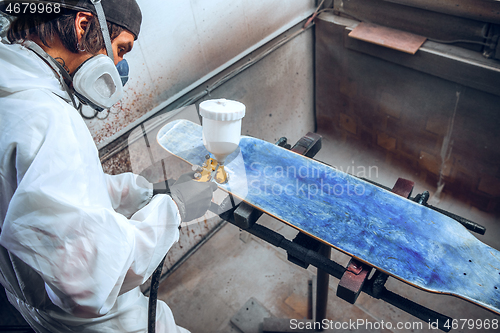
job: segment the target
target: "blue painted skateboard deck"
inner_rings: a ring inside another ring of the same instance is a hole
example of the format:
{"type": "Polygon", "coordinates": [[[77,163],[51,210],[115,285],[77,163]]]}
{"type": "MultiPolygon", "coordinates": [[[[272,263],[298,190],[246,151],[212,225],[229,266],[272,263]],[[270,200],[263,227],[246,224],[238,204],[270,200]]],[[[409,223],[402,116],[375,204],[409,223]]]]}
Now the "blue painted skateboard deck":
{"type": "MultiPolygon", "coordinates": [[[[225,168],[229,175],[229,182],[218,187],[287,224],[397,279],[426,291],[457,296],[500,315],[500,252],[481,242],[456,221],[435,211],[328,166],[270,143],[254,138],[242,136],[238,149],[226,159],[225,168]]],[[[158,132],[157,140],[164,149],[189,163],[202,165],[208,152],[202,143],[202,127],[186,120],[177,120],[166,125],[158,132]]]]}

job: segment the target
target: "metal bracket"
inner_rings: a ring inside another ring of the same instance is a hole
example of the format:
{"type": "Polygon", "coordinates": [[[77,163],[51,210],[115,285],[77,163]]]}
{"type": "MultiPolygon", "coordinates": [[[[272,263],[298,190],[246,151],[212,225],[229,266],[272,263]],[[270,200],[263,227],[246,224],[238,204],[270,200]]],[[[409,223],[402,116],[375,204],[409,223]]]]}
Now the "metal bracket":
{"type": "Polygon", "coordinates": [[[486,58],[500,59],[500,41],[499,43],[500,35],[500,26],[493,24],[488,24],[488,32],[486,37],[487,41],[483,51],[483,56],[486,58]]]}
{"type": "Polygon", "coordinates": [[[264,213],[260,210],[255,208],[244,202],[241,202],[235,210],[234,215],[235,225],[244,230],[251,228],[261,216],[264,213]]]}
{"type": "Polygon", "coordinates": [[[412,181],[401,178],[398,178],[398,179],[395,184],[391,191],[392,192],[407,199],[409,199],[411,195],[414,186],[414,182],[412,181]]]}
{"type": "MultiPolygon", "coordinates": [[[[311,250],[318,253],[322,244],[321,242],[303,233],[299,232],[292,242],[306,249],[311,250]]],[[[291,262],[305,269],[307,269],[310,264],[294,256],[287,252],[287,259],[291,262]]]]}
{"type": "Polygon", "coordinates": [[[291,149],[292,151],[310,158],[314,157],[318,153],[322,146],[321,136],[318,134],[309,132],[301,138],[291,149]]]}

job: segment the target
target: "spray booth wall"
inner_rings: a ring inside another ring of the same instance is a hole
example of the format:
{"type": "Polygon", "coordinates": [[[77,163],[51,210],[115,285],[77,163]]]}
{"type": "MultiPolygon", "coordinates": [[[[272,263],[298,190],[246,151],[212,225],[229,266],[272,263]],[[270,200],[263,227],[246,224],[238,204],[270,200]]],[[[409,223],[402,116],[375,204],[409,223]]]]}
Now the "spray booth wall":
{"type": "Polygon", "coordinates": [[[414,172],[414,180],[459,198],[463,202],[484,211],[500,212],[500,118],[499,61],[484,58],[481,53],[462,49],[454,46],[427,41],[415,55],[408,54],[349,37],[349,33],[360,22],[325,13],[316,21],[316,66],[322,70],[316,70],[316,119],[320,133],[328,132],[341,143],[355,145],[372,152],[392,165],[401,165],[414,172]]]}

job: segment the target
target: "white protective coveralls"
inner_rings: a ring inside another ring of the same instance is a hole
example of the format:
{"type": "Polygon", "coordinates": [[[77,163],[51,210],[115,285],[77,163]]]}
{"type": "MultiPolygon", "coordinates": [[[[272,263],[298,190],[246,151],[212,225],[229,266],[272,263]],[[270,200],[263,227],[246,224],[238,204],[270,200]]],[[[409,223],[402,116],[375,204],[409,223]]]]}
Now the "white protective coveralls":
{"type": "MultiPolygon", "coordinates": [[[[57,333],[78,332],[147,332],[147,299],[138,289],[153,272],[169,249],[178,240],[180,217],[177,207],[169,195],[157,195],[152,198],[152,186],[144,180],[145,186],[137,185],[137,176],[130,173],[113,176],[104,173],[98,157],[98,152],[87,127],[76,109],[68,103],[69,97],[51,68],[33,52],[18,44],[8,45],[0,43],[0,267],[0,281],[5,288],[10,301],[37,332],[57,333]]],[[[156,332],[188,332],[175,324],[171,311],[164,302],[158,301],[156,332]]]]}

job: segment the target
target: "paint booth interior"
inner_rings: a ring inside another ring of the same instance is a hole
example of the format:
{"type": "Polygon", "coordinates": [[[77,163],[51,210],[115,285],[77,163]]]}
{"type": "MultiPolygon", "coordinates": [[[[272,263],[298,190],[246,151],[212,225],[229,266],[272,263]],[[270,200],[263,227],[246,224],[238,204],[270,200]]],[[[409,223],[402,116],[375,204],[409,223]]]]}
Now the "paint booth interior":
{"type": "MultiPolygon", "coordinates": [[[[485,8],[470,9],[465,1],[457,1],[458,9],[442,4],[429,5],[427,0],[418,5],[415,1],[325,1],[317,18],[303,29],[319,2],[298,0],[247,4],[224,1],[196,6],[190,1],[179,2],[171,8],[166,4],[142,3],[145,23],[141,35],[128,59],[131,66],[130,81],[125,99],[108,114],[87,122],[99,148],[105,169],[112,174],[132,170],[127,144],[131,132],[166,112],[210,99],[223,98],[240,101],[248,107],[241,133],[273,142],[284,136],[293,143],[309,131],[319,133],[330,140],[338,151],[357,151],[355,155],[328,162],[345,172],[375,180],[383,176],[385,167],[397,168],[432,194],[437,203],[440,197],[450,196],[479,211],[497,214],[500,208],[500,151],[499,124],[499,53],[487,42],[497,37],[499,16],[485,8]],[[423,36],[428,38],[414,55],[347,36],[361,21],[423,36]],[[439,41],[457,41],[461,43],[440,43],[439,41]],[[158,22],[170,22],[160,28],[158,22]]],[[[184,250],[191,248],[201,239],[190,237],[184,250]]],[[[212,225],[192,233],[204,237],[212,225]]],[[[185,253],[181,251],[171,260],[176,261],[185,253]]]]}
{"type": "MultiPolygon", "coordinates": [[[[153,11],[154,5],[144,4],[145,22],[143,32],[129,58],[131,65],[131,82],[125,99],[102,120],[95,119],[87,121],[109,170],[126,167],[126,163],[115,163],[127,134],[141,123],[184,105],[197,104],[204,100],[219,98],[238,100],[246,105],[248,111],[243,123],[243,133],[273,142],[284,136],[294,142],[310,130],[334,139],[338,146],[353,146],[370,152],[385,162],[414,172],[413,180],[426,184],[440,193],[450,194],[483,211],[498,212],[500,191],[499,128],[498,52],[494,41],[498,33],[498,15],[479,8],[474,11],[466,7],[467,1],[456,1],[464,10],[451,9],[442,4],[430,5],[425,1],[419,6],[413,1],[357,1],[325,1],[320,14],[307,28],[302,27],[318,6],[314,1],[273,2],[259,5],[225,4],[226,9],[215,25],[211,20],[221,4],[197,6],[188,1],[178,3],[170,13],[168,26],[159,29],[157,24],[163,17],[162,11],[153,11]],[[427,40],[414,55],[347,36],[362,21],[424,36],[427,40]],[[439,43],[439,41],[459,41],[454,43],[439,43]]],[[[344,170],[353,173],[360,172],[372,165],[358,165],[354,159],[344,170]]]]}
{"type": "MultiPolygon", "coordinates": [[[[323,136],[323,150],[317,157],[346,172],[392,187],[399,177],[414,181],[417,193],[427,190],[431,193],[430,203],[487,226],[488,232],[479,239],[498,249],[500,194],[500,106],[500,68],[498,46],[494,42],[499,30],[500,17],[486,7],[471,9],[468,1],[455,1],[457,6],[421,1],[357,1],[325,1],[314,22],[307,22],[320,3],[315,1],[281,1],[244,3],[222,1],[226,9],[222,14],[215,5],[194,6],[192,2],[172,16],[169,26],[157,35],[145,31],[132,61],[137,63],[136,81],[120,109],[105,120],[89,121],[98,143],[105,168],[111,172],[122,172],[130,168],[130,156],[127,152],[127,135],[141,124],[148,128],[155,118],[177,108],[210,99],[223,98],[240,101],[248,107],[241,132],[273,143],[284,136],[292,144],[308,132],[316,132],[323,136]],[[379,45],[376,41],[364,41],[347,36],[362,21],[428,38],[415,54],[379,45]],[[213,24],[213,17],[218,17],[218,24],[213,24]],[[156,52],[163,46],[167,52],[156,52]],[[158,46],[157,39],[166,41],[158,46]]],[[[203,245],[220,232],[221,221],[208,218],[181,231],[181,240],[169,253],[164,269],[167,277],[183,267],[193,253],[203,251],[203,245]]],[[[450,304],[459,312],[471,312],[470,308],[450,304]]],[[[151,22],[161,20],[151,10],[151,22]]],[[[367,305],[365,310],[372,315],[377,312],[367,305]]],[[[388,309],[378,318],[387,318],[388,309]]],[[[490,316],[481,312],[477,317],[490,316]]]]}

